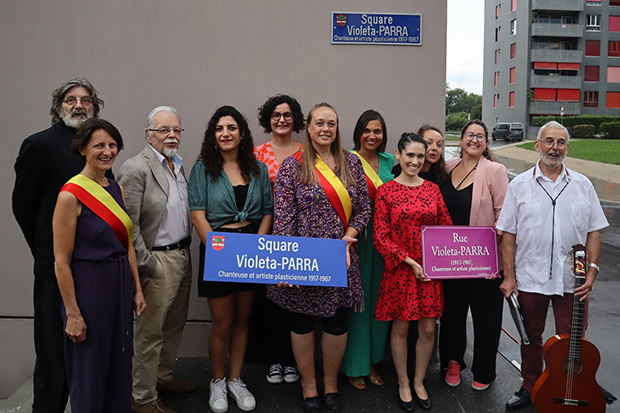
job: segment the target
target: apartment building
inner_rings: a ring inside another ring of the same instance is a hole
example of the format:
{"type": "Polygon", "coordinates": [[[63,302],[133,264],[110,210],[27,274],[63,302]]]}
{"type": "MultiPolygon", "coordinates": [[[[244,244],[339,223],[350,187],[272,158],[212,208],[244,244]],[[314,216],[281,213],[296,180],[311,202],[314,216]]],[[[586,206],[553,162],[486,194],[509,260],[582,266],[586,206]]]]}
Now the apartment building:
{"type": "Polygon", "coordinates": [[[620,115],[620,0],[485,0],[483,106],[483,120],[491,127],[500,122],[522,122],[529,126],[532,116],[545,115],[573,116],[586,114],[601,115],[620,115]]]}

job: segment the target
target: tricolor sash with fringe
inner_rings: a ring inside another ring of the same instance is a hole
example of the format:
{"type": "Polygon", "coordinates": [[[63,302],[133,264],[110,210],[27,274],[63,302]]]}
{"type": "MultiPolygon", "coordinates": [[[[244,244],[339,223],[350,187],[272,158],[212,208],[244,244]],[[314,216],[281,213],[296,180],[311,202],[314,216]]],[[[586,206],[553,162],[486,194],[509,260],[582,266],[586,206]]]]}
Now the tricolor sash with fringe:
{"type": "MultiPolygon", "coordinates": [[[[319,179],[319,183],[324,190],[330,203],[337,213],[343,223],[344,228],[346,229],[352,213],[352,204],[350,196],[346,188],[342,182],[320,156],[316,155],[315,166],[319,179]]],[[[302,154],[301,150],[292,155],[301,163],[302,154]]]]}
{"type": "Polygon", "coordinates": [[[374,201],[376,197],[377,188],[384,183],[377,173],[368,162],[359,153],[355,151],[350,151],[359,157],[361,161],[366,178],[368,186],[370,198],[374,201]]]}
{"type": "Polygon", "coordinates": [[[87,177],[83,175],[76,175],[67,182],[61,189],[61,191],[66,191],[75,195],[77,199],[94,212],[94,213],[111,226],[116,236],[124,247],[128,249],[133,236],[133,224],[130,218],[125,211],[112,196],[104,188],[87,177]]]}

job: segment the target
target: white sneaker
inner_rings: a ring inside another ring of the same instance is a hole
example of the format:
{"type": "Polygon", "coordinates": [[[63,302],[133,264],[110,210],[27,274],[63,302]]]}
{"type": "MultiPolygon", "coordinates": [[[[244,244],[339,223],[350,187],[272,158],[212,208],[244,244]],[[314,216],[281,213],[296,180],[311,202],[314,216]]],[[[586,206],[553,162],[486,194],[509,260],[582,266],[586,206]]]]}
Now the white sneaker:
{"type": "Polygon", "coordinates": [[[279,364],[272,364],[269,368],[268,372],[266,376],[268,382],[274,384],[278,384],[282,383],[284,379],[283,376],[283,369],[281,365],[279,364]]]}
{"type": "Polygon", "coordinates": [[[249,391],[246,386],[240,378],[235,379],[227,382],[228,384],[228,389],[229,393],[236,402],[239,408],[244,411],[250,411],[256,409],[256,402],[255,398],[249,391]]]}
{"type": "Polygon", "coordinates": [[[287,366],[285,367],[284,368],[284,381],[287,383],[293,383],[298,381],[300,377],[297,367],[287,366]]]}
{"type": "Polygon", "coordinates": [[[228,408],[227,391],[226,383],[226,379],[211,380],[210,385],[210,389],[209,406],[212,411],[216,413],[222,413],[227,412],[228,408]]]}

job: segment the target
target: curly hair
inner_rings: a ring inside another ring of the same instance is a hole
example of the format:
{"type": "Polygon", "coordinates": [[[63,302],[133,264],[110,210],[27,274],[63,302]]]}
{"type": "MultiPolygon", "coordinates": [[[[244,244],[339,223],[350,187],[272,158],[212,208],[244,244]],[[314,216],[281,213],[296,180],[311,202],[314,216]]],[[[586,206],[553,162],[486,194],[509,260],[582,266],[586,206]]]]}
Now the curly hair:
{"type": "MultiPolygon", "coordinates": [[[[477,125],[483,127],[486,138],[486,144],[487,146],[483,152],[482,156],[491,161],[494,160],[488,147],[489,143],[488,129],[484,122],[478,119],[473,120],[469,121],[465,124],[461,130],[460,139],[462,140],[468,128],[472,125],[477,125]]],[[[462,144],[459,148],[459,157],[462,158],[463,152],[462,144]]]]}
{"type": "Polygon", "coordinates": [[[223,106],[218,108],[209,121],[205,132],[200,154],[198,159],[203,162],[205,169],[205,174],[210,175],[213,182],[217,181],[221,174],[223,169],[223,160],[215,139],[215,131],[218,121],[223,117],[230,116],[234,119],[238,126],[241,139],[238,149],[237,160],[242,176],[246,182],[249,182],[251,176],[258,176],[260,172],[258,163],[253,152],[253,138],[247,122],[243,116],[238,110],[231,106],[223,106]]]}
{"type": "Polygon", "coordinates": [[[354,150],[359,150],[361,146],[360,138],[363,133],[364,129],[370,121],[374,120],[378,120],[381,124],[383,133],[383,139],[376,151],[379,152],[384,152],[387,144],[387,131],[385,122],[381,114],[374,110],[367,110],[361,114],[355,126],[353,134],[354,150]]]}
{"type": "MultiPolygon", "coordinates": [[[[447,174],[445,170],[445,161],[443,152],[443,148],[437,162],[433,163],[430,167],[428,173],[430,174],[430,178],[431,182],[441,185],[447,178],[447,174]]],[[[440,129],[434,126],[428,124],[424,124],[418,129],[417,134],[423,138],[425,133],[429,131],[434,131],[440,134],[443,140],[444,135],[440,129]]]]}
{"type": "Polygon", "coordinates": [[[300,105],[296,99],[287,95],[280,94],[270,97],[258,110],[258,117],[259,123],[267,134],[272,132],[271,121],[271,115],[277,106],[284,103],[288,104],[293,114],[294,123],[293,126],[293,131],[300,132],[304,127],[304,117],[300,105]]]}
{"type": "Polygon", "coordinates": [[[59,114],[62,106],[62,102],[67,92],[74,87],[83,87],[88,91],[92,99],[93,109],[93,116],[97,117],[100,110],[104,105],[104,101],[98,97],[98,91],[93,86],[87,78],[75,78],[63,84],[53,91],[52,96],[52,105],[50,109],[50,113],[52,117],[51,123],[53,125],[62,121],[62,119],[59,114]]]}

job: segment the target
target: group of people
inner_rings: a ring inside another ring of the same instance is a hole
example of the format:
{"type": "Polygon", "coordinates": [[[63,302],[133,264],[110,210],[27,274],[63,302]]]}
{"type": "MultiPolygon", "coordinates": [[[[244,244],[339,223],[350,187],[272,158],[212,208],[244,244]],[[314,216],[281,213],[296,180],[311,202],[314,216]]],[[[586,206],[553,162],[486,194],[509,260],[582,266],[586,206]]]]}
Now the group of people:
{"type": "Polygon", "coordinates": [[[458,160],[444,161],[444,136],[439,128],[425,124],[415,133],[402,133],[394,155],[385,152],[388,131],[382,115],[372,109],[362,113],[354,129],[352,152],[344,149],[336,110],[326,102],[312,106],[305,119],[298,101],[287,95],[272,96],[259,110],[258,121],[271,140],[256,147],[246,118],[234,107],[222,106],[210,117],[198,157],[187,180],[178,150],[183,130],[177,109],[159,105],[148,115],[145,130],[146,148],[120,166],[115,182],[111,167],[124,142],[117,128],[97,116],[104,102],[87,79],[74,79],[53,91],[52,127],[25,139],[17,159],[13,210],[35,259],[34,307],[35,333],[34,412],[63,412],[69,393],[73,412],[173,412],[160,400],[158,392],[191,392],[197,384],[173,377],[174,365],[187,315],[192,274],[190,251],[192,225],[200,240],[200,269],[204,268],[208,231],[341,239],[346,242],[347,287],[328,287],[205,281],[198,276],[198,294],[207,299],[213,324],[207,345],[213,374],[209,386],[209,408],[215,412],[227,412],[229,396],[242,411],[255,410],[256,400],[241,378],[243,362],[259,353],[269,383],[300,382],[304,411],[341,411],[337,374],[343,373],[356,389],[385,384],[375,365],[383,359],[388,338],[398,381],[399,407],[412,412],[415,404],[428,411],[433,407],[424,380],[434,347],[436,321],[440,319],[439,349],[441,367],[447,386],[458,386],[465,361],[467,311],[472,311],[474,330],[472,389],[485,391],[496,378],[496,355],[501,329],[503,297],[518,293],[532,345],[522,348],[524,385],[506,404],[513,410],[528,405],[532,385],[542,371],[542,335],[549,299],[553,303],[558,333],[570,328],[570,309],[573,293],[587,302],[598,268],[601,229],[608,225],[590,181],[562,164],[569,142],[568,130],[554,122],[541,128],[535,145],[541,160],[509,185],[505,167],[491,158],[487,128],[479,119],[468,122],[461,131],[458,160]],[[424,274],[421,227],[425,225],[497,226],[503,269],[501,278],[431,281],[424,274]],[[565,255],[577,241],[587,245],[590,265],[585,285],[574,290],[565,255]],[[321,325],[322,380],[317,384],[314,335],[317,323],[321,325]],[[407,370],[408,352],[416,353],[412,385],[407,370]],[[305,129],[303,144],[293,140],[293,133],[305,129]]]}

